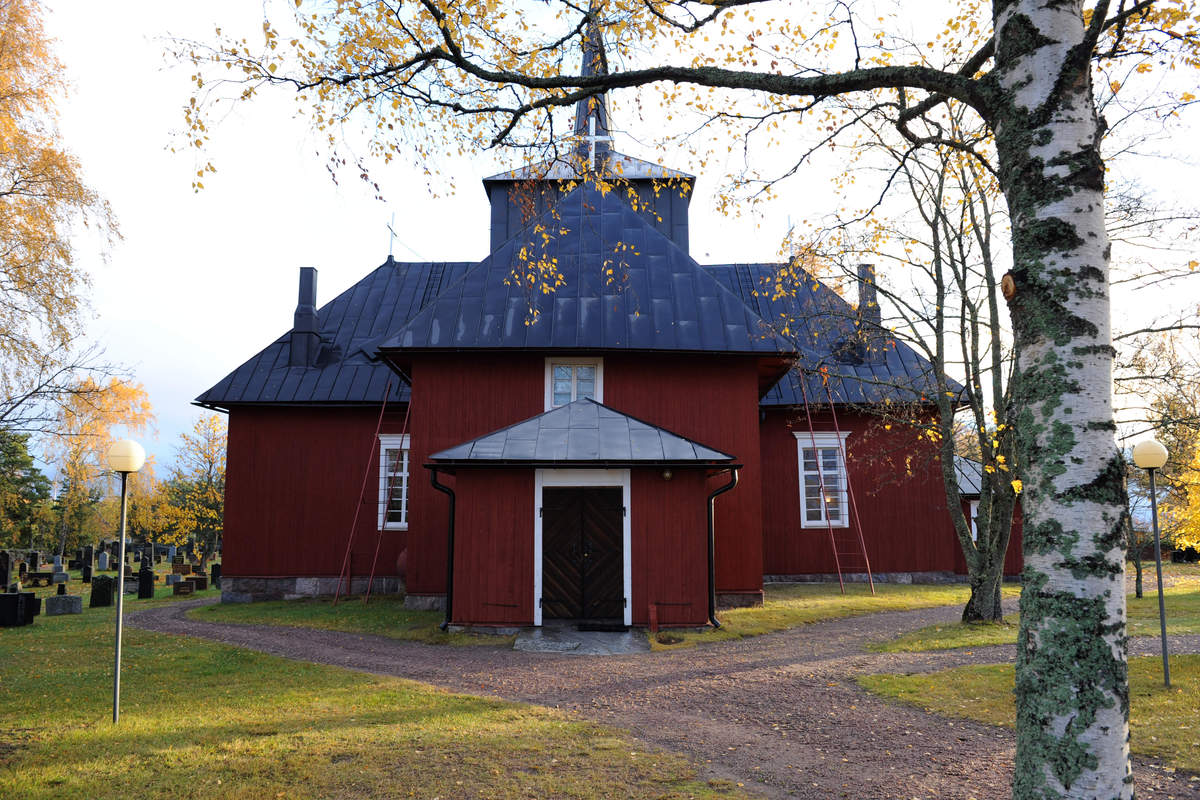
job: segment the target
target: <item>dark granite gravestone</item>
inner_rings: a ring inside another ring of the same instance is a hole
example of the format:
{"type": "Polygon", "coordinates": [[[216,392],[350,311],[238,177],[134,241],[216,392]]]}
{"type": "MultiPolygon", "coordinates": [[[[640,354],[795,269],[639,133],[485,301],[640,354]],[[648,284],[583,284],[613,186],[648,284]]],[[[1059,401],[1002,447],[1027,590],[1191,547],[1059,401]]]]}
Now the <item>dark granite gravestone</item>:
{"type": "Polygon", "coordinates": [[[65,584],[59,584],[57,595],[45,598],[45,610],[46,616],[52,616],[82,613],[82,597],[75,595],[67,595],[65,584]]]}
{"type": "Polygon", "coordinates": [[[81,579],[82,583],[89,584],[91,583],[93,572],[93,567],[89,564],[85,563],[81,569],[81,579]]]}
{"type": "Polygon", "coordinates": [[[0,627],[14,627],[32,624],[34,616],[38,615],[41,610],[41,599],[31,592],[0,593],[0,627]]]}
{"type": "Polygon", "coordinates": [[[221,584],[221,564],[212,564],[210,570],[210,579],[211,585],[215,588],[220,588],[221,584]]]}
{"type": "Polygon", "coordinates": [[[173,590],[172,589],[174,595],[190,595],[194,593],[195,589],[194,584],[189,581],[182,581],[174,585],[173,590]]]}
{"type": "Polygon", "coordinates": [[[67,570],[78,570],[82,568],[82,559],[69,559],[67,562],[67,570]]]}
{"type": "Polygon", "coordinates": [[[89,607],[103,607],[112,606],[114,602],[116,579],[108,576],[98,575],[93,578],[92,583],[92,589],[89,607]]]}
{"type": "Polygon", "coordinates": [[[155,594],[155,577],[153,571],[146,569],[142,569],[138,575],[138,599],[153,599],[155,594]]]}
{"type": "Polygon", "coordinates": [[[24,561],[19,561],[17,565],[18,571],[18,579],[23,581],[28,571],[28,564],[24,561]]]}
{"type": "Polygon", "coordinates": [[[39,552],[35,551],[30,551],[28,555],[27,561],[30,571],[40,571],[41,561],[41,556],[39,552]]]}
{"type": "Polygon", "coordinates": [[[86,565],[94,565],[95,559],[95,548],[91,545],[83,547],[81,559],[86,565]]]}
{"type": "Polygon", "coordinates": [[[173,573],[165,575],[165,582],[167,586],[172,586],[182,581],[183,578],[184,577],[178,574],[173,573]]]}
{"type": "Polygon", "coordinates": [[[194,585],[195,591],[205,591],[208,587],[208,580],[206,575],[202,574],[196,575],[190,575],[185,578],[186,581],[190,582],[194,585]]]}
{"type": "Polygon", "coordinates": [[[191,565],[183,563],[174,563],[172,566],[172,574],[186,575],[191,574],[192,570],[191,565]]]}
{"type": "Polygon", "coordinates": [[[9,552],[5,550],[0,550],[0,589],[6,591],[11,581],[12,560],[9,552]]]}

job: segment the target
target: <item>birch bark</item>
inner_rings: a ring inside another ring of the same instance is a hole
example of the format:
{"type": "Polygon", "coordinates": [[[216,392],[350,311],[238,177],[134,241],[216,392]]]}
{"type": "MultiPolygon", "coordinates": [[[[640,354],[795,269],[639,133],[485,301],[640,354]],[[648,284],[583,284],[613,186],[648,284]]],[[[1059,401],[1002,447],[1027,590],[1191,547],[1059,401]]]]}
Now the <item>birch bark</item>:
{"type": "MultiPolygon", "coordinates": [[[[1132,798],[1133,790],[1128,747],[1128,703],[1122,517],[1125,499],[1112,410],[1108,268],[1109,246],[1103,220],[1104,168],[1099,149],[1101,122],[1095,109],[1089,67],[1095,32],[1086,27],[1081,3],[1056,0],[995,0],[993,7],[996,50],[992,108],[1002,183],[1012,216],[1015,294],[1009,299],[1016,342],[1017,450],[1026,484],[1023,495],[1025,568],[1016,677],[1017,745],[1013,798],[1132,798]]],[[[1107,3],[1095,13],[1103,19],[1107,3]]]]}

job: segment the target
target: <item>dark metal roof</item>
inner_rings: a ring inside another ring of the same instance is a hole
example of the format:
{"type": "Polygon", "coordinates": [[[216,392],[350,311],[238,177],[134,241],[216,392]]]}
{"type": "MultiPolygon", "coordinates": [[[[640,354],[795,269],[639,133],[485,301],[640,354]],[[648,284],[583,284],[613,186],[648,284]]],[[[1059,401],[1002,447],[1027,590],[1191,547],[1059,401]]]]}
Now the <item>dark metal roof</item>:
{"type": "Polygon", "coordinates": [[[619,191],[602,192],[591,185],[581,185],[440,294],[437,299],[381,344],[380,351],[394,358],[406,350],[516,349],[605,351],[610,350],[790,354],[796,352],[794,343],[773,333],[745,303],[631,209],[619,191]],[[546,293],[541,286],[561,275],[561,285],[546,293]],[[524,276],[536,274],[531,283],[524,276]]]}
{"type": "MultiPolygon", "coordinates": [[[[777,332],[795,341],[801,353],[797,366],[768,392],[760,404],[768,406],[804,405],[805,392],[810,403],[827,403],[825,380],[835,403],[926,402],[937,390],[935,367],[911,347],[880,330],[881,347],[871,359],[855,358],[854,342],[861,341],[855,323],[857,316],[855,308],[804,270],[788,264],[715,264],[703,267],[763,319],[771,321],[777,332]],[[801,369],[805,380],[801,387],[801,369]]],[[[948,378],[950,390],[959,393],[963,387],[948,378]]]]}
{"type": "Polygon", "coordinates": [[[394,385],[388,402],[407,401],[409,389],[386,364],[372,360],[373,348],[367,351],[362,348],[412,317],[438,293],[440,287],[461,277],[474,264],[467,262],[401,263],[390,259],[316,312],[322,344],[315,365],[288,367],[289,330],[196,399],[198,405],[220,408],[241,404],[314,403],[325,404],[380,403],[390,377],[394,385]]]}
{"type": "Polygon", "coordinates": [[[462,466],[594,464],[601,463],[610,466],[667,465],[686,466],[725,465],[735,460],[732,456],[619,412],[589,398],[584,398],[434,454],[429,458],[438,466],[462,466]]]}
{"type": "MultiPolygon", "coordinates": [[[[605,154],[603,166],[606,175],[616,180],[670,180],[693,181],[693,175],[629,155],[610,150],[605,154]]],[[[483,178],[484,184],[494,182],[540,180],[563,181],[579,180],[579,166],[572,151],[559,158],[513,169],[483,178]]]]}
{"type": "Polygon", "coordinates": [[[980,496],[983,472],[983,465],[979,462],[965,457],[955,456],[954,461],[955,472],[960,495],[967,498],[980,496]]]}

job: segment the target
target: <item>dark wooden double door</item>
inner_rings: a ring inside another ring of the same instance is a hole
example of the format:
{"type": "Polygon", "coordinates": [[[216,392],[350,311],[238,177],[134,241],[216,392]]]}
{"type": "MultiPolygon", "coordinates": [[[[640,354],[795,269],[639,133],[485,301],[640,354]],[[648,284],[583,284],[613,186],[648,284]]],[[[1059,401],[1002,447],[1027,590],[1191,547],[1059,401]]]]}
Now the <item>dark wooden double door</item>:
{"type": "Polygon", "coordinates": [[[542,507],[543,553],[542,576],[542,618],[614,622],[623,621],[625,608],[624,585],[623,518],[622,489],[589,487],[543,488],[542,507]]]}

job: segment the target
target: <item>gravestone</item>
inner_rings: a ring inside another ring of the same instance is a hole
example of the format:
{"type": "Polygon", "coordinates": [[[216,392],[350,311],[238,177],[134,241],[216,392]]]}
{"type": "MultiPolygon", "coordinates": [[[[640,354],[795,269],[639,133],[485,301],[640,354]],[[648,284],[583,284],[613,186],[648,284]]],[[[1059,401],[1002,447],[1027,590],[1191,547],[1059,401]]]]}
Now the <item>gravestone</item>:
{"type": "Polygon", "coordinates": [[[83,547],[81,560],[83,561],[85,565],[94,565],[95,553],[95,548],[91,545],[83,547]]]}
{"type": "Polygon", "coordinates": [[[62,571],[56,571],[51,574],[51,584],[64,584],[69,581],[69,573],[62,571]]]}
{"type": "Polygon", "coordinates": [[[137,594],[139,591],[139,583],[138,578],[127,575],[123,583],[123,590],[125,594],[137,594]]]}
{"type": "Polygon", "coordinates": [[[142,558],[141,550],[134,550],[132,558],[133,562],[141,562],[142,558]]]}
{"type": "Polygon", "coordinates": [[[208,587],[208,580],[206,576],[202,574],[197,575],[190,575],[185,580],[192,583],[196,591],[205,591],[208,587]]]}
{"type": "Polygon", "coordinates": [[[81,559],[69,559],[67,563],[67,570],[80,570],[83,563],[81,559]]]}
{"type": "Polygon", "coordinates": [[[28,555],[27,563],[28,562],[30,571],[40,571],[41,561],[40,553],[36,551],[30,551],[28,555]]]}
{"type": "Polygon", "coordinates": [[[89,564],[85,563],[81,570],[81,581],[86,584],[90,584],[93,576],[93,567],[89,564]]]}
{"type": "Polygon", "coordinates": [[[195,589],[194,584],[188,581],[182,581],[174,585],[173,590],[173,595],[190,595],[194,593],[195,589]]]}
{"type": "Polygon", "coordinates": [[[78,595],[60,594],[45,598],[45,612],[47,616],[52,616],[82,613],[82,597],[78,595]]]}
{"type": "Polygon", "coordinates": [[[20,561],[17,566],[18,568],[18,579],[23,581],[28,572],[28,564],[24,561],[20,561]]]}
{"type": "Polygon", "coordinates": [[[116,579],[112,577],[100,575],[93,577],[91,597],[89,607],[105,607],[112,606],[114,601],[114,594],[116,579]]]}
{"type": "Polygon", "coordinates": [[[180,575],[187,575],[191,573],[192,569],[191,565],[182,563],[174,563],[172,566],[172,573],[180,575]]]}
{"type": "Polygon", "coordinates": [[[174,563],[174,561],[177,556],[177,548],[174,544],[168,547],[167,555],[170,560],[174,563]]]}
{"type": "Polygon", "coordinates": [[[221,564],[212,564],[210,572],[210,579],[211,585],[215,588],[220,588],[221,584],[221,564]]]}
{"type": "Polygon", "coordinates": [[[34,616],[38,615],[41,610],[41,600],[32,592],[0,593],[0,627],[14,627],[32,624],[34,616]]]}
{"type": "Polygon", "coordinates": [[[98,567],[99,571],[107,571],[109,568],[109,554],[103,550],[99,553],[98,562],[98,567]]]}
{"type": "Polygon", "coordinates": [[[6,591],[11,581],[11,557],[8,551],[0,550],[0,586],[6,591]]]}
{"type": "Polygon", "coordinates": [[[182,581],[183,578],[184,577],[178,574],[172,573],[166,575],[166,585],[172,586],[182,581]]]}
{"type": "Polygon", "coordinates": [[[53,571],[57,573],[59,572],[63,572],[63,560],[62,556],[57,554],[53,556],[53,571]]]}
{"type": "Polygon", "coordinates": [[[155,577],[152,571],[148,570],[143,570],[139,572],[138,581],[138,599],[153,599],[155,592],[155,577]]]}

